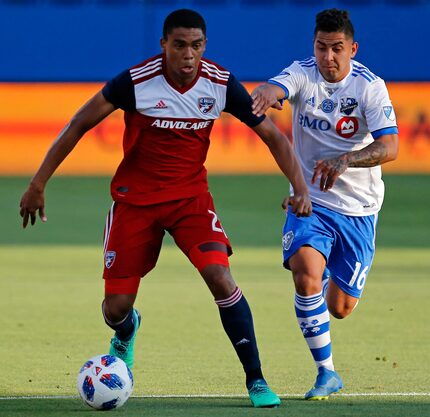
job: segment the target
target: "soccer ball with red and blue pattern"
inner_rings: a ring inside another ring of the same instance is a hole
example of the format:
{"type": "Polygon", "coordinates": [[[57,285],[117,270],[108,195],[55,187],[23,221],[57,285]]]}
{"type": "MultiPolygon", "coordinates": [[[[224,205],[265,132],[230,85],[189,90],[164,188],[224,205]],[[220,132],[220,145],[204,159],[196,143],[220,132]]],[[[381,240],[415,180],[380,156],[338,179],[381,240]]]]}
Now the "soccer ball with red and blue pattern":
{"type": "Polygon", "coordinates": [[[88,360],[81,368],[77,380],[77,389],[83,401],[90,406],[96,409],[103,410],[107,410],[120,407],[127,401],[132,392],[134,383],[132,373],[123,360],[111,355],[106,354],[102,355],[98,355],[88,360]]]}

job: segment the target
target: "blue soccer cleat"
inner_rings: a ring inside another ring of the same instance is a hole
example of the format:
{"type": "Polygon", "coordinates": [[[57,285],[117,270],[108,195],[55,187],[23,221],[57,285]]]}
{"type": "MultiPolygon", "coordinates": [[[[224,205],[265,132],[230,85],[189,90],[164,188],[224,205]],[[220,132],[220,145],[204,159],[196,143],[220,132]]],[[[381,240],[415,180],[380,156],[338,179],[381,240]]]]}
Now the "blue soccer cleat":
{"type": "Polygon", "coordinates": [[[123,360],[131,370],[134,364],[134,344],[137,331],[140,325],[141,319],[139,312],[135,309],[133,309],[134,326],[134,331],[132,337],[127,341],[122,341],[118,339],[116,335],[111,339],[109,354],[119,358],[123,360]]]}
{"type": "Polygon", "coordinates": [[[251,401],[252,405],[257,408],[269,408],[278,407],[281,402],[280,398],[271,390],[264,379],[255,379],[250,385],[248,389],[249,396],[251,401]]]}
{"type": "Polygon", "coordinates": [[[321,366],[318,370],[318,373],[314,387],[305,394],[305,400],[327,400],[330,395],[338,391],[343,388],[343,383],[341,379],[337,373],[321,366]]]}

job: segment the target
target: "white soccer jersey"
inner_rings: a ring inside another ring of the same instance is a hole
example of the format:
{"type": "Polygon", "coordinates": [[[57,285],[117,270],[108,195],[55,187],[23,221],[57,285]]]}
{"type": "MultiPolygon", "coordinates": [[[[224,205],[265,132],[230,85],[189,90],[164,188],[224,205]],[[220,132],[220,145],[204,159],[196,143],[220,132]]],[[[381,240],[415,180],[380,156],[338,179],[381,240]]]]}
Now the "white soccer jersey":
{"type": "Polygon", "coordinates": [[[337,157],[348,152],[362,149],[384,134],[397,133],[395,114],[384,81],[369,71],[366,67],[355,61],[351,61],[351,69],[347,77],[337,83],[328,83],[319,72],[315,58],[311,57],[303,61],[296,61],[268,82],[282,87],[292,107],[292,128],[295,150],[302,167],[306,181],[309,187],[312,201],[346,215],[363,216],[374,214],[380,210],[384,195],[384,186],[381,176],[381,167],[361,168],[349,168],[336,180],[334,187],[327,192],[319,191],[319,177],[314,185],[310,184],[316,160],[337,157]]]}

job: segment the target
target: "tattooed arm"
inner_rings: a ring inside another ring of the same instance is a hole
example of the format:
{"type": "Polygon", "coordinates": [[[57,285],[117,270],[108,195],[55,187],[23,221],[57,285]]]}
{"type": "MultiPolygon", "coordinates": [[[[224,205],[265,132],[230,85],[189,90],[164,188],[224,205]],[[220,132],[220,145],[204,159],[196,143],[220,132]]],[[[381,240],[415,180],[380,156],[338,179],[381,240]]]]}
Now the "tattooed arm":
{"type": "Polygon", "coordinates": [[[311,182],[314,184],[320,175],[320,190],[327,191],[332,187],[339,176],[349,167],[373,167],[396,159],[398,152],[398,134],[389,134],[383,135],[361,150],[348,152],[336,158],[325,160],[318,160],[315,165],[314,172],[311,182]]]}

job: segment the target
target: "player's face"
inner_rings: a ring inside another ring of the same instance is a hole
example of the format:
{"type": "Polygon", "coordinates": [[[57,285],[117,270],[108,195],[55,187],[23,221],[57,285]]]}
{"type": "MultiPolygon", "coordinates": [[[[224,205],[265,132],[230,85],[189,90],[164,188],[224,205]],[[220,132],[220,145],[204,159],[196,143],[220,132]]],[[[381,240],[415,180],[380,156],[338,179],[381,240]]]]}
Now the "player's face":
{"type": "Polygon", "coordinates": [[[192,82],[197,74],[200,60],[205,49],[207,41],[201,29],[193,28],[183,28],[175,28],[167,35],[167,39],[160,39],[161,46],[166,56],[166,63],[168,76],[179,86],[184,86],[192,82]]]}
{"type": "Polygon", "coordinates": [[[314,52],[318,67],[319,70],[325,80],[332,83],[340,81],[347,76],[350,70],[350,61],[356,55],[358,47],[358,43],[353,41],[353,39],[348,37],[342,32],[326,32],[318,31],[314,40],[314,52]]]}

